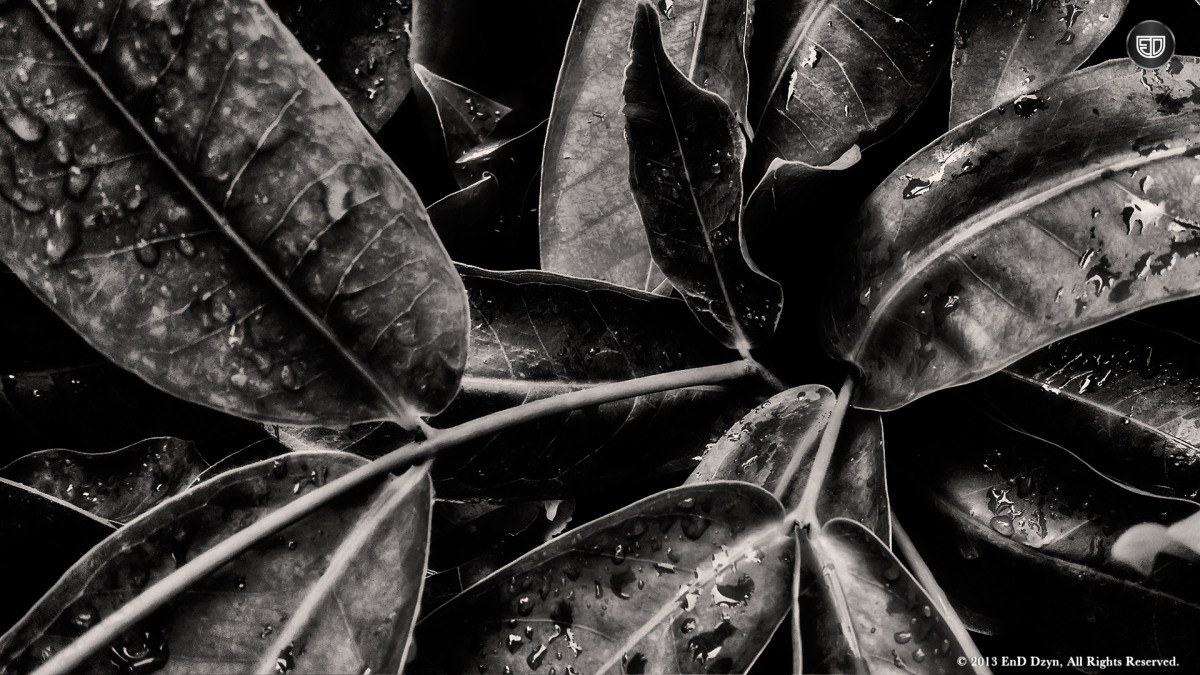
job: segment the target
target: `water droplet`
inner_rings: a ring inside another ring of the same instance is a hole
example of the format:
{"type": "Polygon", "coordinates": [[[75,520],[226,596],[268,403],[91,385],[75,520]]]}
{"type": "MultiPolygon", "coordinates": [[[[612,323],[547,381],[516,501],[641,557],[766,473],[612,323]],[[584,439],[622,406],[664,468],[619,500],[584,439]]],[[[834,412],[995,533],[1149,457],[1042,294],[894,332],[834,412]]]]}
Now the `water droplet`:
{"type": "Polygon", "coordinates": [[[506,638],[505,644],[510,653],[514,653],[520,649],[524,642],[523,638],[521,636],[513,634],[509,634],[506,638]]]}
{"type": "Polygon", "coordinates": [[[518,600],[517,609],[520,616],[527,616],[531,614],[535,605],[534,600],[529,596],[523,596],[518,600]]]}
{"type": "Polygon", "coordinates": [[[897,643],[904,644],[909,642],[912,638],[912,634],[907,631],[902,631],[894,633],[894,638],[897,643]]]}
{"type": "Polygon", "coordinates": [[[626,554],[624,548],[621,544],[617,544],[614,553],[611,557],[613,564],[620,565],[624,563],[626,559],[626,554]]]}
{"type": "Polygon", "coordinates": [[[1028,94],[1019,97],[1013,101],[1013,107],[1015,112],[1021,117],[1027,119],[1040,110],[1045,109],[1046,106],[1045,101],[1034,94],[1028,94]]]}
{"type": "Polygon", "coordinates": [[[909,182],[902,191],[902,198],[907,200],[918,197],[928,192],[931,185],[930,181],[909,175],[907,177],[909,182]]]}
{"type": "Polygon", "coordinates": [[[22,141],[29,143],[40,142],[45,137],[48,127],[45,121],[23,109],[19,105],[14,107],[0,110],[0,118],[8,129],[22,141]]]}
{"type": "Polygon", "coordinates": [[[922,648],[917,648],[912,655],[913,660],[918,663],[923,663],[926,659],[926,654],[922,648]]]}
{"type": "Polygon", "coordinates": [[[153,672],[163,667],[169,659],[169,651],[167,642],[161,630],[152,629],[133,629],[125,634],[114,644],[110,647],[110,661],[122,673],[137,675],[153,672]]]}
{"type": "Polygon", "coordinates": [[[1063,34],[1055,43],[1057,45],[1072,45],[1076,36],[1075,33],[1069,30],[1065,30],[1063,34]]]}
{"type": "Polygon", "coordinates": [[[289,391],[298,391],[302,386],[301,379],[293,367],[289,364],[285,364],[280,370],[280,381],[282,386],[289,391]]]}
{"type": "Polygon", "coordinates": [[[991,519],[990,524],[993,530],[1005,537],[1014,535],[1014,529],[1012,517],[1007,515],[1002,516],[997,516],[991,519]]]}
{"type": "Polygon", "coordinates": [[[66,138],[58,138],[52,145],[52,151],[55,161],[64,166],[69,165],[73,158],[73,153],[71,147],[66,138]]]}
{"type": "Polygon", "coordinates": [[[159,262],[160,256],[159,251],[156,243],[147,241],[143,239],[139,241],[135,253],[137,260],[144,266],[148,268],[154,267],[159,262]]]}
{"type": "Polygon", "coordinates": [[[275,672],[285,675],[291,671],[294,667],[293,645],[289,644],[281,651],[277,657],[275,664],[275,672]]]}
{"type": "Polygon", "coordinates": [[[60,209],[54,212],[52,216],[52,230],[46,244],[46,253],[51,265],[61,264],[66,257],[80,242],[81,225],[78,216],[74,213],[64,211],[60,209]]]}
{"type": "Polygon", "coordinates": [[[68,169],[67,177],[65,183],[65,192],[67,196],[74,200],[80,200],[86,193],[91,184],[94,177],[94,172],[90,169],[85,169],[77,166],[73,166],[68,169]]]}
{"type": "Polygon", "coordinates": [[[179,238],[176,242],[176,247],[181,255],[182,255],[186,258],[191,259],[195,257],[197,253],[197,248],[195,243],[187,236],[179,238]]]}
{"type": "Polygon", "coordinates": [[[542,644],[533,652],[529,654],[526,660],[528,666],[533,670],[537,670],[542,664],[548,651],[546,645],[542,644]]]}
{"type": "Polygon", "coordinates": [[[99,621],[100,616],[98,610],[92,605],[86,601],[78,601],[72,608],[70,614],[70,621],[73,628],[80,634],[87,631],[99,621]]]}
{"type": "Polygon", "coordinates": [[[884,578],[889,581],[897,581],[900,577],[900,570],[898,566],[892,565],[884,570],[883,573],[884,578]]]}

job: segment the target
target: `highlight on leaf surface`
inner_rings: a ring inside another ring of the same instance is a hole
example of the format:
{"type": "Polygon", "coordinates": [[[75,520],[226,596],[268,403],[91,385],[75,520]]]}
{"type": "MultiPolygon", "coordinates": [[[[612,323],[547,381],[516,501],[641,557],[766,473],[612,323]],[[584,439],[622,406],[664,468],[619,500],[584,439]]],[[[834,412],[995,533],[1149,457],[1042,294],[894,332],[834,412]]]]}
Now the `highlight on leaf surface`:
{"type": "Polygon", "coordinates": [[[419,622],[416,638],[421,647],[411,672],[478,672],[481,665],[491,672],[536,670],[544,664],[589,673],[599,672],[604,664],[616,661],[623,672],[668,673],[721,671],[744,672],[754,661],[787,613],[792,557],[787,537],[776,537],[736,557],[732,551],[739,537],[773,525],[784,514],[777,500],[756,486],[727,481],[689,485],[664,491],[562,535],[488,577],[419,622]],[[695,583],[711,571],[718,575],[706,583],[695,583]]]}
{"type": "Polygon", "coordinates": [[[1113,545],[1112,555],[1114,559],[1134,569],[1144,576],[1151,575],[1159,554],[1166,554],[1200,563],[1200,516],[1194,514],[1168,527],[1155,523],[1143,523],[1132,527],[1122,534],[1113,545]]]}
{"type": "Polygon", "coordinates": [[[663,47],[657,10],[648,2],[638,2],[624,89],[630,182],[645,227],[653,259],[687,303],[703,326],[724,344],[743,353],[772,337],[784,302],[780,285],[762,274],[746,256],[741,230],[742,166],[746,144],[727,103],[689,81],[671,61],[663,47]]]}
{"type": "Polygon", "coordinates": [[[863,205],[842,245],[826,295],[823,328],[829,351],[855,365],[863,373],[856,406],[888,411],[935,390],[980,379],[1044,345],[1145,307],[1198,293],[1194,222],[1200,221],[1200,187],[1192,180],[1200,168],[1193,156],[1200,125],[1194,112],[1200,65],[1194,57],[1179,57],[1168,67],[1147,75],[1123,59],[1075,73],[1015,102],[1011,114],[988,113],[950,131],[895,170],[863,205]]]}
{"type": "MultiPolygon", "coordinates": [[[[416,612],[426,563],[431,487],[423,472],[416,467],[403,477],[388,477],[371,488],[347,496],[244,553],[125,634],[115,645],[85,662],[84,668],[154,668],[160,672],[212,672],[268,659],[282,659],[286,671],[318,673],[399,670],[416,612]],[[325,591],[323,609],[293,631],[298,611],[315,588],[325,591]],[[272,648],[274,633],[296,634],[295,643],[280,651],[272,648]],[[340,559],[347,546],[358,552],[350,560],[340,559]],[[331,568],[339,571],[335,579],[324,578],[331,568]]],[[[0,637],[0,671],[28,672],[154,582],[268,512],[366,463],[349,453],[293,453],[227,472],[163,503],[123,527],[80,559],[16,626],[0,637]]]]}
{"type": "Polygon", "coordinates": [[[52,18],[42,3],[6,5],[0,13],[10,29],[0,41],[0,55],[36,54],[7,85],[14,107],[0,136],[0,194],[12,205],[0,242],[0,258],[44,301],[104,355],[173,395],[251,419],[277,422],[342,424],[386,417],[417,427],[420,415],[437,413],[454,397],[465,358],[466,310],[462,287],[411,186],[349,110],[344,100],[261,0],[237,0],[217,6],[172,1],[122,10],[125,4],[58,3],[52,18]]]}

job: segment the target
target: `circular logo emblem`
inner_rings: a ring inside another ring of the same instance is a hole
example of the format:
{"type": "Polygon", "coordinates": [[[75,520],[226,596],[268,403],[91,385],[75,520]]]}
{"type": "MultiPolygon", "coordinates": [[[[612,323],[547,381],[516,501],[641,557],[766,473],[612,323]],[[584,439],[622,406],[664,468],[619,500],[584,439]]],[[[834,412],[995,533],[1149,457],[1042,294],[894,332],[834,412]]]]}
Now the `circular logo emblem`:
{"type": "Polygon", "coordinates": [[[1175,39],[1170,29],[1164,24],[1158,21],[1149,20],[1139,23],[1132,29],[1127,38],[1127,52],[1130,59],[1140,68],[1155,70],[1165,65],[1174,56],[1175,46],[1175,39]]]}

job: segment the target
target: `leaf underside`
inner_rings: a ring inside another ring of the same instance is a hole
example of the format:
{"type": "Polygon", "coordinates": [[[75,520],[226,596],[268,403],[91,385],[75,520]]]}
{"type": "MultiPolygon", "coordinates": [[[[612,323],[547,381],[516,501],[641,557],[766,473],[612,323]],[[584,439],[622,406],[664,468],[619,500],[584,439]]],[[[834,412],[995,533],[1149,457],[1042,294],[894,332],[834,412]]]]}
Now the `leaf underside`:
{"type": "MultiPolygon", "coordinates": [[[[4,672],[25,672],[178,566],[271,511],[365,463],[363,459],[343,453],[292,453],[223,474],[165,503],[122,528],[82,558],[15,628],[0,638],[0,666],[4,672]]],[[[301,600],[325,570],[331,556],[361,516],[369,510],[375,490],[365,490],[342,499],[258,545],[173,600],[171,604],[124,635],[112,649],[92,656],[83,668],[107,669],[110,658],[124,668],[157,666],[160,672],[216,672],[257,662],[301,600]]],[[[287,656],[296,672],[362,672],[364,668],[397,670],[415,616],[426,560],[431,489],[426,479],[406,497],[406,506],[374,535],[343,583],[334,588],[330,603],[287,656]]]]}
{"type": "Polygon", "coordinates": [[[1198,293],[1197,234],[1200,230],[1200,190],[1193,179],[1200,171],[1193,143],[1200,126],[1195,110],[1200,103],[1200,63],[1189,56],[1148,75],[1121,59],[1074,74],[1027,98],[1018,99],[1007,114],[995,111],[954,129],[895,170],[864,204],[844,241],[823,311],[825,338],[831,352],[855,365],[863,374],[855,405],[878,410],[893,409],[934,390],[979,379],[1044,345],[1147,306],[1198,293]]]}
{"type": "Polygon", "coordinates": [[[0,53],[15,63],[0,141],[0,194],[8,204],[9,227],[0,228],[0,257],[35,293],[107,357],[176,396],[257,420],[337,423],[439,412],[455,394],[465,354],[466,311],[462,288],[410,185],[359,124],[335,90],[265,5],[255,0],[189,3],[176,0],[151,4],[59,2],[50,27],[25,3],[5,6],[2,17],[10,27],[0,41],[0,53]],[[224,220],[254,254],[249,259],[219,227],[224,220]],[[60,27],[83,62],[51,35],[60,27]],[[88,72],[91,68],[109,89],[110,99],[88,72]]]}
{"type": "Polygon", "coordinates": [[[744,672],[766,644],[787,612],[792,560],[787,540],[763,549],[720,578],[678,601],[679,588],[695,580],[692,574],[710,570],[715,556],[739,534],[771,523],[784,515],[777,501],[759,488],[731,481],[686,486],[662,492],[559,537],[495,573],[422,620],[416,632],[420,650],[411,672],[475,673],[482,664],[490,672],[537,670],[543,664],[595,673],[629,637],[659,609],[676,604],[675,610],[623,656],[624,672],[674,673],[691,672],[744,672]]]}
{"type": "Polygon", "coordinates": [[[1129,0],[1094,0],[1086,5],[1071,3],[1049,3],[1044,0],[964,0],[955,27],[955,49],[951,68],[952,88],[950,107],[950,128],[979,115],[1010,103],[1019,96],[1038,90],[1053,80],[1074,70],[1083,64],[1119,22],[1129,0]]]}
{"type": "Polygon", "coordinates": [[[781,285],[763,275],[746,257],[741,235],[742,165],[746,144],[728,105],[718,97],[695,86],[671,61],[660,38],[660,23],[655,9],[649,3],[639,3],[624,88],[630,183],[644,225],[653,259],[707,330],[729,347],[744,350],[763,344],[773,335],[783,304],[781,285]]]}

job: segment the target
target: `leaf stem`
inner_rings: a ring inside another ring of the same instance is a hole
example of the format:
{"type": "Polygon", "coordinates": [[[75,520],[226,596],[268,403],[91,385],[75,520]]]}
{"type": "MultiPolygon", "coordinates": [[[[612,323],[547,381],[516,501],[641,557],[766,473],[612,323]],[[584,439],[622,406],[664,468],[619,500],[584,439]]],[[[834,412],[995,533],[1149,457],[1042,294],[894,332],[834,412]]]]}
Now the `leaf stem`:
{"type": "Polygon", "coordinates": [[[441,431],[433,438],[403,446],[319,488],[264,516],[254,523],[222,541],[165,577],[101,621],[34,671],[34,675],[67,675],[94,653],[105,648],[126,630],[147,617],[187,589],[262,540],[308,516],[333,500],[380,476],[436,455],[440,451],[496,432],[521,423],[585,407],[668,390],[719,383],[760,374],[760,368],[744,360],[726,364],[682,370],[598,386],[553,397],[502,410],[441,431]]]}
{"type": "Polygon", "coordinates": [[[947,626],[958,641],[975,672],[990,675],[992,671],[985,665],[981,665],[986,663],[967,630],[931,571],[922,558],[896,516],[892,512],[891,521],[893,539],[909,568],[933,601],[937,603],[947,626]]]}
{"type": "Polygon", "coordinates": [[[829,421],[822,435],[820,443],[798,505],[786,517],[787,521],[798,520],[802,526],[818,525],[815,508],[824,481],[830,465],[836,444],[855,386],[854,374],[850,373],[846,378],[838,394],[836,403],[829,421]]]}

